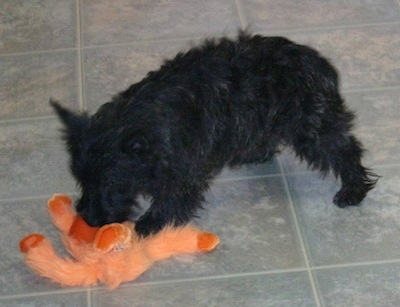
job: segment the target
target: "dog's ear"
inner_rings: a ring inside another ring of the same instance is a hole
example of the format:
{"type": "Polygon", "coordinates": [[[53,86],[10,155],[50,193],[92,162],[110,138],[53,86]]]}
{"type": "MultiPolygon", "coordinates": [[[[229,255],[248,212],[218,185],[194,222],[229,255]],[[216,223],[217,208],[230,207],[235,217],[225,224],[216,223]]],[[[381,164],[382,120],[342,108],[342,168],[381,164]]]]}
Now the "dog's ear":
{"type": "Polygon", "coordinates": [[[53,107],[61,121],[62,121],[65,127],[64,131],[65,135],[64,136],[67,142],[70,147],[74,144],[81,142],[84,136],[86,131],[90,128],[90,118],[87,114],[83,113],[81,114],[75,113],[60,105],[56,100],[50,99],[50,105],[53,107]]]}

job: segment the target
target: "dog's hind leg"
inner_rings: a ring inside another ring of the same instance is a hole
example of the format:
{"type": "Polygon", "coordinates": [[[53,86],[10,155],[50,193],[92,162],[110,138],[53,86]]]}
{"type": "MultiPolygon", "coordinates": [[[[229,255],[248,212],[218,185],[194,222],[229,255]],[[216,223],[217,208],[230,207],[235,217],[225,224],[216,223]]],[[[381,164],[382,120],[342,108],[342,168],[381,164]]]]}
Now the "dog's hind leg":
{"type": "Polygon", "coordinates": [[[347,143],[342,144],[338,149],[331,154],[331,158],[333,159],[332,167],[335,174],[340,176],[342,184],[341,189],[336,194],[334,198],[334,203],[339,207],[343,208],[347,206],[357,205],[363,200],[369,190],[370,190],[375,186],[378,176],[373,173],[361,164],[361,159],[363,151],[360,143],[354,136],[350,135],[348,138],[347,143]],[[334,157],[335,153],[339,156],[334,157]]]}
{"type": "Polygon", "coordinates": [[[373,188],[377,180],[377,176],[361,164],[361,160],[363,152],[360,142],[349,132],[350,128],[350,123],[353,116],[350,112],[344,111],[338,115],[334,115],[317,127],[311,128],[310,122],[305,126],[298,125],[297,129],[291,131],[296,131],[290,138],[293,146],[296,153],[301,159],[305,159],[313,169],[317,169],[324,174],[332,170],[336,177],[340,177],[342,184],[341,188],[334,197],[334,202],[337,206],[342,208],[359,204],[364,198],[369,190],[373,188]]]}

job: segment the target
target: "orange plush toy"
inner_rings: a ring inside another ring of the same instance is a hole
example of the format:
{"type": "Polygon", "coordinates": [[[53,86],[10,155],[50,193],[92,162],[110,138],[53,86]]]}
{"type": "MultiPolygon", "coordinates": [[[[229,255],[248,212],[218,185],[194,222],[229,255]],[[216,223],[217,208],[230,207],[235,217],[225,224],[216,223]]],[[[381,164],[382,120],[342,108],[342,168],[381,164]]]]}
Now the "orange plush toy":
{"type": "Polygon", "coordinates": [[[157,261],[165,259],[177,254],[188,253],[202,253],[212,251],[219,243],[219,239],[216,235],[202,231],[190,225],[176,228],[170,227],[165,228],[155,235],[142,239],[138,237],[134,231],[134,224],[126,222],[109,224],[102,227],[89,227],[81,217],[76,215],[71,199],[67,196],[62,194],[55,194],[48,202],[48,210],[53,223],[61,232],[62,240],[64,245],[68,251],[75,259],[59,257],[50,242],[41,234],[31,234],[20,241],[20,248],[24,255],[26,264],[39,275],[44,276],[60,284],[68,286],[93,286],[100,282],[104,283],[109,289],[113,289],[121,283],[135,279],[157,261]]]}

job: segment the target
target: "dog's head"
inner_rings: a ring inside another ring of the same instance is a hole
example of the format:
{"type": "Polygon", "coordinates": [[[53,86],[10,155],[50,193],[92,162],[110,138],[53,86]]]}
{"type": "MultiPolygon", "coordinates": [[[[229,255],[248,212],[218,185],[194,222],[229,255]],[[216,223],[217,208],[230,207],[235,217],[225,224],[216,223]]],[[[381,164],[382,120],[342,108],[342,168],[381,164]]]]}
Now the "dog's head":
{"type": "Polygon", "coordinates": [[[146,194],[146,186],[148,179],[151,175],[154,156],[150,152],[150,143],[143,137],[144,133],[130,124],[126,125],[117,122],[112,105],[102,107],[95,115],[91,116],[85,113],[75,113],[63,107],[57,102],[51,100],[50,102],[64,125],[64,138],[71,157],[70,168],[81,189],[81,195],[76,207],[79,214],[92,226],[100,226],[107,223],[118,222],[137,218],[142,212],[137,200],[140,195],[146,194]]]}

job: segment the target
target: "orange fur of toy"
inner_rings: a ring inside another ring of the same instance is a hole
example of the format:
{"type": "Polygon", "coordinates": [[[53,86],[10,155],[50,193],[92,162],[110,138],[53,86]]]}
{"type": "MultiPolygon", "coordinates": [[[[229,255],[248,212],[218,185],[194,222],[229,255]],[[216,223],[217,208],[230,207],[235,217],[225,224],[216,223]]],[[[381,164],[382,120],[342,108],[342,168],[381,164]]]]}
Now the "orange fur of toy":
{"type": "Polygon", "coordinates": [[[36,240],[38,241],[32,246],[25,246],[25,263],[39,275],[46,277],[56,282],[66,286],[92,286],[96,285],[98,279],[101,278],[101,269],[97,264],[96,257],[92,257],[88,254],[85,258],[85,262],[78,262],[68,258],[62,258],[57,255],[50,242],[44,237],[36,238],[37,234],[35,234],[27,237],[31,243],[36,240]]]}
{"type": "Polygon", "coordinates": [[[201,231],[193,226],[187,226],[178,228],[168,227],[153,236],[140,240],[134,231],[133,223],[111,224],[103,226],[94,234],[94,239],[92,233],[93,229],[85,223],[73,224],[76,220],[76,214],[72,206],[72,202],[67,195],[56,194],[49,200],[48,205],[49,214],[56,227],[60,230],[64,246],[75,259],[60,257],[54,250],[51,244],[42,234],[31,234],[20,241],[20,248],[24,255],[26,264],[39,275],[44,276],[60,284],[70,286],[94,286],[99,281],[105,284],[111,289],[115,288],[122,282],[133,280],[149,268],[154,262],[165,259],[177,254],[188,253],[208,252],[216,248],[220,239],[214,234],[201,231]],[[81,226],[85,233],[84,240],[79,235],[81,226]],[[75,229],[72,236],[69,229],[74,225],[75,229]]]}
{"type": "Polygon", "coordinates": [[[67,195],[63,194],[54,194],[50,199],[47,204],[49,213],[53,223],[60,231],[65,232],[69,232],[70,236],[82,242],[92,242],[96,234],[100,227],[92,227],[85,223],[85,222],[81,216],[77,216],[74,209],[72,205],[72,201],[67,195]]]}
{"type": "Polygon", "coordinates": [[[52,222],[60,231],[64,232],[68,232],[75,218],[74,210],[72,206],[72,200],[67,196],[63,194],[55,194],[47,201],[48,210],[52,222]]]}
{"type": "Polygon", "coordinates": [[[145,250],[150,256],[156,260],[162,260],[170,257],[175,254],[196,252],[208,252],[215,248],[219,242],[219,238],[213,234],[201,232],[193,226],[188,225],[188,226],[177,228],[171,227],[167,227],[160,231],[158,234],[147,239],[148,244],[145,244],[145,250]]]}

